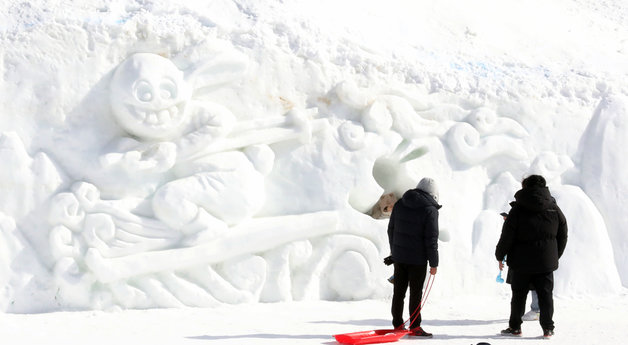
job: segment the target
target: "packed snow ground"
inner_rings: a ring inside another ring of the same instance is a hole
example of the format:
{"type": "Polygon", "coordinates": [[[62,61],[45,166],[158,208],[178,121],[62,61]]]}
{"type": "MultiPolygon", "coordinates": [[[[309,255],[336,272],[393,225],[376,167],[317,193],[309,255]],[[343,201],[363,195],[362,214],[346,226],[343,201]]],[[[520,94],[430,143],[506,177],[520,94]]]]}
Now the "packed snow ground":
{"type": "MultiPolygon", "coordinates": [[[[330,345],[337,344],[332,335],[376,329],[390,329],[389,300],[366,300],[353,302],[325,302],[317,301],[227,305],[210,309],[193,308],[150,310],[130,310],[114,312],[61,312],[25,315],[15,314],[0,314],[0,339],[13,345],[34,344],[95,345],[128,344],[171,344],[262,345],[319,344],[330,345]]],[[[452,345],[465,345],[486,342],[494,345],[535,344],[545,343],[539,321],[529,321],[522,324],[523,337],[509,338],[497,334],[508,325],[508,295],[504,293],[494,298],[461,296],[440,299],[430,298],[424,308],[424,328],[435,335],[429,340],[404,337],[397,344],[413,344],[422,343],[452,345]]],[[[597,299],[555,299],[556,335],[548,342],[555,345],[585,344],[590,345],[623,345],[628,334],[625,323],[628,318],[628,295],[624,292],[620,297],[597,299]]]]}

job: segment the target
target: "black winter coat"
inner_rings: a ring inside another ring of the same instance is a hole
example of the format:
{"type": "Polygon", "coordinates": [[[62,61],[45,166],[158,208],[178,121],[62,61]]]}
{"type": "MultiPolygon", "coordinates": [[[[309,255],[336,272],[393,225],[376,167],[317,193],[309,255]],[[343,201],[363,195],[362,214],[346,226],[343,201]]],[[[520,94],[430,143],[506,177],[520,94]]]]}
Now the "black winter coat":
{"type": "Polygon", "coordinates": [[[439,259],[438,254],[438,237],[439,233],[438,220],[438,211],[441,207],[432,196],[422,190],[412,189],[405,192],[401,199],[396,202],[393,208],[388,226],[388,234],[392,257],[395,263],[426,265],[429,260],[430,267],[437,267],[439,259]]]}
{"type": "Polygon", "coordinates": [[[503,225],[501,236],[496,248],[495,254],[498,261],[502,261],[507,255],[507,264],[517,272],[528,273],[547,273],[558,269],[558,261],[565,249],[568,235],[567,223],[564,215],[547,187],[537,187],[521,189],[515,195],[515,201],[511,203],[512,207],[503,225]]]}

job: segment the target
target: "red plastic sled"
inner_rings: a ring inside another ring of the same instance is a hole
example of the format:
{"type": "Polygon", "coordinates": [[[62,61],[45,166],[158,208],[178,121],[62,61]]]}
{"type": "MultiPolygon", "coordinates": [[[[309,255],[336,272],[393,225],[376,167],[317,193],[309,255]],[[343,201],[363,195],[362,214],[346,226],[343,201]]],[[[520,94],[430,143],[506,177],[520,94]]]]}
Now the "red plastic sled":
{"type": "Polygon", "coordinates": [[[353,345],[378,343],[395,342],[410,332],[407,330],[381,329],[379,330],[374,330],[340,334],[334,335],[337,342],[344,344],[349,344],[353,345]]]}
{"type": "MultiPolygon", "coordinates": [[[[384,343],[397,341],[406,335],[410,333],[410,330],[402,329],[400,325],[400,329],[385,329],[365,331],[341,334],[334,335],[336,341],[342,344],[347,344],[354,345],[365,344],[384,343]]],[[[414,320],[418,316],[426,301],[434,281],[434,275],[430,274],[427,281],[425,290],[424,290],[421,303],[412,314],[408,320],[403,323],[404,326],[407,323],[412,324],[411,320],[414,320]]]]}

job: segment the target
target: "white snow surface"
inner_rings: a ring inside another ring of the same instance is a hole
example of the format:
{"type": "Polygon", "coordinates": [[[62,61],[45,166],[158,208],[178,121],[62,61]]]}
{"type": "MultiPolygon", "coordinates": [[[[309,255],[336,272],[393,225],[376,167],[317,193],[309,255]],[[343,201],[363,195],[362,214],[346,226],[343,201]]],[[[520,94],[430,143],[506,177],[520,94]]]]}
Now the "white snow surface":
{"type": "MultiPolygon", "coordinates": [[[[567,218],[570,238],[555,277],[557,343],[617,344],[624,343],[628,279],[628,179],[628,161],[624,158],[628,135],[628,3],[618,0],[495,1],[328,0],[102,1],[1,1],[0,6],[0,312],[0,340],[13,344],[58,343],[110,343],[334,344],[333,334],[390,327],[391,269],[381,262],[389,254],[385,217],[378,217],[380,197],[392,192],[397,198],[426,175],[437,180],[440,193],[440,262],[435,284],[423,313],[424,325],[441,344],[516,343],[494,335],[508,324],[509,285],[494,282],[499,269],[493,255],[503,219],[523,176],[541,173],[567,218]]],[[[536,322],[523,324],[524,338],[539,339],[540,327],[536,322]]]]}
{"type": "MultiPolygon", "coordinates": [[[[308,301],[228,305],[212,308],[189,308],[144,310],[63,312],[39,314],[0,314],[0,338],[14,344],[44,344],[48,343],[77,344],[217,344],[223,345],[250,344],[338,344],[332,335],[380,329],[390,329],[389,301],[372,299],[352,302],[308,301]]],[[[521,338],[505,337],[497,334],[507,326],[509,309],[509,292],[505,289],[501,295],[488,297],[451,296],[445,299],[429,297],[423,310],[424,316],[422,326],[434,335],[432,339],[418,339],[407,336],[392,344],[411,344],[424,343],[449,345],[486,343],[507,345],[518,344],[624,344],[626,335],[625,321],[628,316],[628,296],[589,300],[556,298],[556,335],[549,341],[542,338],[542,330],[537,321],[523,322],[521,338]]],[[[434,289],[442,287],[436,279],[434,289]]]]}

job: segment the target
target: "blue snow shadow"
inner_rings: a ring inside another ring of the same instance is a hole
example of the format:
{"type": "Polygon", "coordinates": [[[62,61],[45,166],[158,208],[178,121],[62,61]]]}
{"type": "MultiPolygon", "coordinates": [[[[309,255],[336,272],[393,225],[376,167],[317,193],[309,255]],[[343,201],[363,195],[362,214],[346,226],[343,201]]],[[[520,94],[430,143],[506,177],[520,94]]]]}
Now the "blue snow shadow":
{"type": "Polygon", "coordinates": [[[380,327],[384,328],[389,326],[392,327],[390,320],[380,319],[365,319],[361,320],[356,320],[338,321],[334,320],[318,321],[311,321],[307,323],[316,324],[339,324],[344,325],[369,326],[373,326],[380,327]]]}
{"type": "MultiPolygon", "coordinates": [[[[338,344],[330,334],[303,334],[299,335],[272,333],[254,333],[252,334],[214,335],[189,336],[185,339],[198,340],[227,340],[232,339],[253,340],[268,339],[315,340],[320,339],[322,344],[338,344]]],[[[461,320],[423,320],[422,324],[428,327],[449,326],[482,326],[494,324],[507,324],[508,319],[488,320],[481,320],[463,319],[461,320]]],[[[479,334],[457,334],[435,333],[432,339],[434,341],[455,339],[464,340],[489,341],[511,339],[498,334],[500,327],[496,327],[496,333],[483,335],[479,334]]],[[[307,323],[320,324],[337,324],[357,326],[368,326],[373,329],[377,329],[390,327],[390,321],[383,319],[363,319],[361,320],[335,321],[311,321],[307,323]]],[[[516,338],[521,341],[530,340],[538,341],[539,337],[526,337],[516,338]]]]}
{"type": "Polygon", "coordinates": [[[226,335],[213,335],[193,336],[189,336],[185,339],[206,340],[215,340],[238,339],[251,339],[249,340],[258,339],[290,339],[299,340],[312,339],[329,340],[334,338],[328,334],[298,335],[280,334],[259,333],[254,334],[226,335]]]}
{"type": "MultiPolygon", "coordinates": [[[[318,334],[300,335],[284,334],[262,333],[256,333],[254,334],[220,335],[212,335],[190,336],[186,337],[186,339],[199,340],[217,340],[240,339],[258,340],[261,339],[282,339],[305,340],[320,339],[322,344],[338,344],[331,334],[318,334]]],[[[336,324],[356,326],[368,326],[374,329],[385,328],[390,328],[390,321],[383,319],[365,319],[361,320],[335,321],[336,320],[325,321],[311,321],[306,323],[317,324],[336,324]]]]}
{"type": "Polygon", "coordinates": [[[492,320],[472,320],[468,319],[458,320],[432,320],[428,319],[422,321],[422,325],[441,326],[475,326],[480,325],[501,324],[508,323],[508,319],[492,320]]]}

